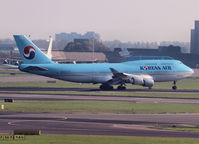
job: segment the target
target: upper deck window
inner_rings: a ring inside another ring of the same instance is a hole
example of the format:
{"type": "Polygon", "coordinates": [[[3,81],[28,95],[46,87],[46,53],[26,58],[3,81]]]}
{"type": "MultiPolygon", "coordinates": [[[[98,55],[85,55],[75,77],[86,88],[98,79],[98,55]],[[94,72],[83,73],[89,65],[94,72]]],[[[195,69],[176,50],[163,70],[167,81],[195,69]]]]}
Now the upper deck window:
{"type": "Polygon", "coordinates": [[[173,58],[168,56],[131,56],[133,57],[129,57],[125,58],[125,60],[130,61],[143,60],[173,60],[173,58]]]}

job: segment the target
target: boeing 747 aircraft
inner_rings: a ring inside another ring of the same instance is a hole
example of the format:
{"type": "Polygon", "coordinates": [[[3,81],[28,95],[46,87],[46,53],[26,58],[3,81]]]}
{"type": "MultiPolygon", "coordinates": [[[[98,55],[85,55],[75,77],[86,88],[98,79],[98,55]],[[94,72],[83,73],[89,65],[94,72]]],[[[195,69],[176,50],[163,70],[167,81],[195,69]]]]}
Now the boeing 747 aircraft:
{"type": "Polygon", "coordinates": [[[119,85],[116,89],[122,90],[126,89],[125,84],[128,83],[135,85],[139,85],[151,88],[154,84],[154,82],[160,82],[173,81],[173,89],[177,89],[176,81],[187,77],[193,74],[193,70],[181,62],[177,60],[171,59],[141,60],[136,60],[119,63],[95,63],[73,64],[59,64],[52,61],[34,44],[24,35],[14,35],[15,40],[21,56],[22,57],[23,63],[19,65],[19,69],[22,71],[35,74],[57,79],[74,82],[81,83],[91,83],[95,84],[99,83],[101,84],[100,89],[105,90],[112,90],[114,85],[119,85]]]}

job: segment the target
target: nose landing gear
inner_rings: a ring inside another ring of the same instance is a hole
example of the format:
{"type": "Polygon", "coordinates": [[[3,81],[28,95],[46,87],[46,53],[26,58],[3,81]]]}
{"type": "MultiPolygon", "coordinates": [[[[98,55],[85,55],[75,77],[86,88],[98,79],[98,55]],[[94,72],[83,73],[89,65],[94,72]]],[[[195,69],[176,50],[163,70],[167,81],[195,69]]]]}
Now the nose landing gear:
{"type": "Polygon", "coordinates": [[[177,90],[176,81],[173,81],[173,85],[172,88],[173,90],[177,90]]]}

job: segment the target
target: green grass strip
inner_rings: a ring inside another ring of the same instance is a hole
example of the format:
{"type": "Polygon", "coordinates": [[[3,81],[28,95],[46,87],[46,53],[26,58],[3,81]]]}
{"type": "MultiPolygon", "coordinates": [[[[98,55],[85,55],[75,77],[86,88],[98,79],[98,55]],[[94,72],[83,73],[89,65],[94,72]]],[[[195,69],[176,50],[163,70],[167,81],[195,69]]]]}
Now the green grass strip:
{"type": "Polygon", "coordinates": [[[190,104],[168,103],[140,103],[130,102],[108,101],[16,101],[13,103],[8,103],[0,102],[0,105],[4,104],[5,106],[5,111],[12,112],[56,112],[77,113],[102,113],[123,114],[133,114],[137,113],[146,114],[154,114],[175,113],[199,113],[199,105],[197,104],[190,104]]]}
{"type": "Polygon", "coordinates": [[[3,144],[179,144],[197,144],[199,143],[199,139],[187,138],[159,138],[147,137],[121,136],[103,136],[85,135],[43,135],[39,136],[25,136],[25,138],[24,140],[8,141],[1,141],[0,143],[3,144]]]}
{"type": "MultiPolygon", "coordinates": [[[[48,83],[44,81],[32,82],[16,82],[0,83],[0,87],[42,87],[59,88],[85,88],[94,89],[98,89],[100,85],[98,84],[95,85],[91,84],[85,84],[75,83],[63,81],[57,80],[56,83],[48,83]]],[[[177,85],[179,90],[198,90],[199,88],[199,84],[198,86],[199,80],[198,78],[191,79],[189,78],[185,79],[184,79],[178,82],[177,85]]],[[[166,90],[171,89],[172,86],[172,82],[166,82],[158,83],[157,81],[153,87],[153,89],[164,89],[166,90]]],[[[140,86],[135,85],[127,84],[127,89],[148,89],[148,88],[140,86]]],[[[117,87],[116,85],[115,88],[117,87]]]]}
{"type": "Polygon", "coordinates": [[[199,131],[199,127],[193,126],[174,126],[176,127],[168,126],[156,126],[151,128],[158,129],[169,130],[182,131],[199,131]]]}
{"type": "Polygon", "coordinates": [[[20,94],[40,94],[57,95],[74,95],[79,96],[77,95],[84,96],[118,96],[123,97],[121,96],[128,97],[143,97],[162,98],[176,98],[199,99],[199,93],[177,93],[173,92],[169,93],[153,92],[129,92],[111,91],[99,91],[91,92],[93,91],[87,92],[89,91],[83,92],[85,91],[80,92],[76,91],[0,91],[0,93],[13,94],[13,93],[20,94]]]}

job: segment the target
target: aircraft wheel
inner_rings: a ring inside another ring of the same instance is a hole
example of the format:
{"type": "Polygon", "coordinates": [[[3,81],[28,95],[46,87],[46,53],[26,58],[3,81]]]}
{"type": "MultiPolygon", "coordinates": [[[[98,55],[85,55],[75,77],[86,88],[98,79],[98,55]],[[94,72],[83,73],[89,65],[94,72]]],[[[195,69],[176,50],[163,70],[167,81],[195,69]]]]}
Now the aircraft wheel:
{"type": "Polygon", "coordinates": [[[102,90],[104,89],[104,86],[102,85],[101,84],[99,88],[102,90]]]}
{"type": "Polygon", "coordinates": [[[177,86],[173,86],[172,89],[175,90],[177,89],[177,86]]]}
{"type": "Polygon", "coordinates": [[[113,90],[113,86],[107,85],[103,85],[103,83],[100,87],[101,90],[113,90]]]}
{"type": "Polygon", "coordinates": [[[113,86],[108,86],[108,90],[113,90],[113,86]]]}
{"type": "Polygon", "coordinates": [[[172,89],[175,90],[177,89],[176,82],[177,81],[173,81],[174,86],[173,84],[172,89]]]}
{"type": "Polygon", "coordinates": [[[126,87],[124,86],[119,86],[118,85],[117,90],[126,90],[126,87]]]}

